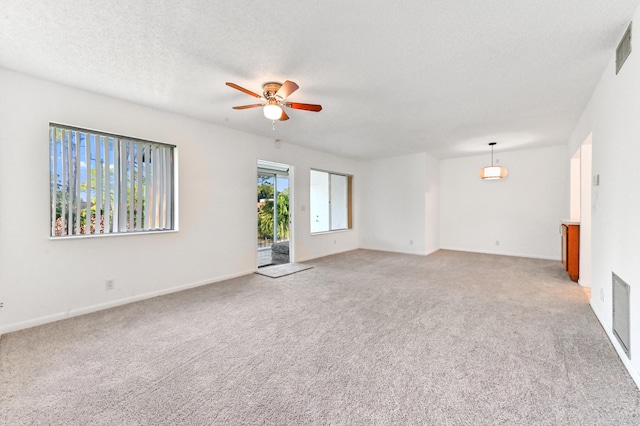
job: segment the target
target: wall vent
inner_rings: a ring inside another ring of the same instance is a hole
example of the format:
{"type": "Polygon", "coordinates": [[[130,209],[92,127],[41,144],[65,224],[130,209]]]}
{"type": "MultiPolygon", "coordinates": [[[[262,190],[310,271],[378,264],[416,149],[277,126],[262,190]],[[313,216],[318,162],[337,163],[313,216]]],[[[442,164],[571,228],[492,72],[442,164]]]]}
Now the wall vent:
{"type": "Polygon", "coordinates": [[[613,295],[612,299],[613,309],[613,317],[612,326],[613,332],[629,359],[631,359],[630,354],[630,286],[614,273],[612,273],[612,289],[613,295]]]}
{"type": "Polygon", "coordinates": [[[630,53],[632,49],[631,45],[632,21],[629,26],[621,40],[616,50],[616,73],[617,75],[630,53]]]}

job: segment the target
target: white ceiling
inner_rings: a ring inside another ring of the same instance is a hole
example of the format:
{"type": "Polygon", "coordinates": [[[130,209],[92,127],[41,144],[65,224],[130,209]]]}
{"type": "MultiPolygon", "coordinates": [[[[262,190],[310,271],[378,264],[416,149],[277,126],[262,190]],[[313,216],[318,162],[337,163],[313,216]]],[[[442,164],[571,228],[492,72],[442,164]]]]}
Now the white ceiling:
{"type": "Polygon", "coordinates": [[[486,143],[497,140],[496,151],[565,143],[637,8],[640,0],[454,0],[370,1],[237,0],[229,1],[195,0],[109,0],[0,0],[0,66],[5,68],[260,135],[354,158],[373,158],[427,151],[442,158],[490,152],[486,143]],[[321,113],[287,109],[291,120],[276,123],[276,131],[259,108],[235,111],[232,106],[256,103],[256,99],[224,85],[228,80],[260,94],[263,82],[293,80],[301,87],[288,100],[323,105],[321,113]]]}

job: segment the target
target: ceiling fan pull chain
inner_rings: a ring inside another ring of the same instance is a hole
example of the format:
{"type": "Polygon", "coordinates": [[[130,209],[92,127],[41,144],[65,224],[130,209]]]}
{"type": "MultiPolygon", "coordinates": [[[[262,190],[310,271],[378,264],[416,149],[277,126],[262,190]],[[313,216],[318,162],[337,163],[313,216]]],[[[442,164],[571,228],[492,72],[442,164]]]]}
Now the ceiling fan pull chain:
{"type": "Polygon", "coordinates": [[[275,120],[272,120],[272,127],[273,125],[272,130],[275,131],[275,120]]]}

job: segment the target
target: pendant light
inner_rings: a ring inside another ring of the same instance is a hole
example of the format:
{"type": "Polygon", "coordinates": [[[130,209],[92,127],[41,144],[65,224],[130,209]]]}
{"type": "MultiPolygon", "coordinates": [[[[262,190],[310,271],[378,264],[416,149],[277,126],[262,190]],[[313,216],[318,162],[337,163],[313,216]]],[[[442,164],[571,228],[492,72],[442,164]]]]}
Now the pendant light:
{"type": "Polygon", "coordinates": [[[482,179],[487,180],[501,179],[505,177],[508,172],[506,168],[501,166],[493,166],[493,152],[494,146],[498,143],[492,142],[488,145],[491,146],[491,166],[485,167],[479,170],[479,175],[482,179]]]}

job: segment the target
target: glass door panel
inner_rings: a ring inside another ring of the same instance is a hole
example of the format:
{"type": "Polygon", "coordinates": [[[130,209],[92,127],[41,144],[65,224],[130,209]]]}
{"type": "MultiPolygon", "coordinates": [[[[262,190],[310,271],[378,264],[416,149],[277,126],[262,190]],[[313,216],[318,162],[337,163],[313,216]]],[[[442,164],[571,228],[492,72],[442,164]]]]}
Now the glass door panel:
{"type": "Polygon", "coordinates": [[[270,171],[259,168],[257,182],[257,213],[258,229],[257,236],[258,258],[258,267],[276,264],[289,263],[289,242],[290,232],[289,209],[289,178],[287,174],[281,171],[270,171]]]}

